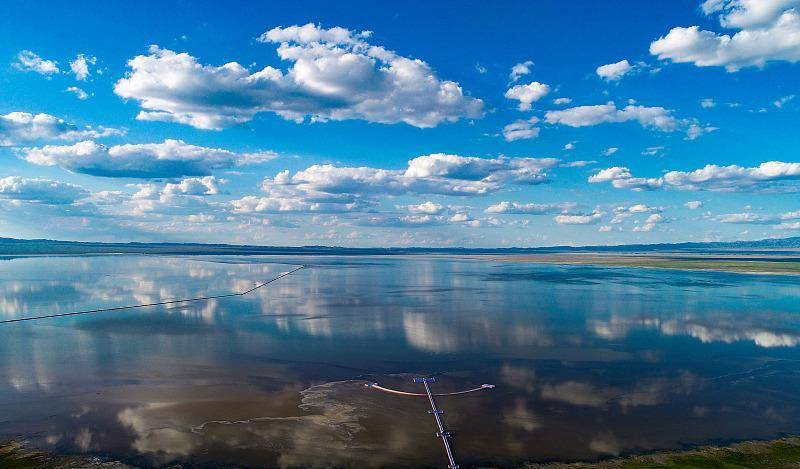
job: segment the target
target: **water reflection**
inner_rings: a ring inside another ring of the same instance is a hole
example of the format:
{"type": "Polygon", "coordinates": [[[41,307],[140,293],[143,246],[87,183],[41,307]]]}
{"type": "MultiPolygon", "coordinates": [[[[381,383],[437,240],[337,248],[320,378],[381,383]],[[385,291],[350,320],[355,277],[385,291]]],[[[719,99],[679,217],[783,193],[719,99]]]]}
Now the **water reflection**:
{"type": "Polygon", "coordinates": [[[140,465],[223,464],[291,467],[321,464],[368,467],[439,464],[442,455],[423,401],[380,394],[362,387],[364,380],[378,380],[395,388],[412,389],[411,375],[440,373],[439,389],[454,390],[490,382],[499,386],[490,393],[442,399],[460,460],[466,464],[585,459],[711,440],[762,437],[800,431],[800,385],[798,301],[800,287],[789,277],[501,263],[451,258],[361,258],[99,256],[13,259],[0,262],[0,316],[7,318],[240,291],[303,262],[312,266],[248,296],[199,303],[9,325],[0,330],[0,438],[26,435],[42,447],[58,451],[108,454],[140,465]]]}

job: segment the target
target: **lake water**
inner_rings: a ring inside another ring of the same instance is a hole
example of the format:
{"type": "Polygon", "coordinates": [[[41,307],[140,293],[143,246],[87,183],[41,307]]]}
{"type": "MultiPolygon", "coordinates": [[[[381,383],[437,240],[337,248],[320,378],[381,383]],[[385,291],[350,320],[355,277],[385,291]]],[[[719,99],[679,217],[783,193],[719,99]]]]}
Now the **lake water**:
{"type": "Polygon", "coordinates": [[[0,325],[0,439],[26,439],[36,446],[56,452],[99,454],[141,465],[234,466],[444,466],[446,461],[424,398],[389,395],[363,386],[367,381],[416,393],[423,389],[410,378],[422,375],[436,376],[434,392],[458,391],[491,382],[496,389],[439,399],[459,463],[505,466],[528,460],[592,460],[616,454],[682,447],[699,443],[770,437],[800,431],[800,284],[797,277],[518,263],[448,257],[223,257],[93,256],[0,259],[0,319],[109,307],[242,291],[302,263],[310,266],[246,296],[185,304],[0,325]]]}

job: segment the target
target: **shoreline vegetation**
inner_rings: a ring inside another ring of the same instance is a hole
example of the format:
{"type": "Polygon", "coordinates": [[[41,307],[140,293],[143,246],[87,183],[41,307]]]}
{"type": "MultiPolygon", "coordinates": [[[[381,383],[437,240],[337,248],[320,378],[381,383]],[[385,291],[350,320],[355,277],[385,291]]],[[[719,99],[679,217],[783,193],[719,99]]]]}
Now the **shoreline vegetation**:
{"type": "Polygon", "coordinates": [[[585,265],[683,270],[717,271],[758,274],[800,275],[800,256],[772,255],[741,255],[733,253],[729,255],[711,254],[659,253],[636,254],[606,253],[573,253],[571,254],[546,254],[493,256],[492,260],[500,262],[535,263],[566,265],[585,265]]]}
{"type": "MultiPolygon", "coordinates": [[[[773,440],[753,440],[722,446],[701,446],[691,449],[679,451],[667,451],[607,459],[596,462],[571,462],[527,463],[518,467],[526,469],[695,469],[714,468],[725,469],[748,468],[761,468],[770,469],[795,468],[800,466],[800,436],[789,436],[773,440]]],[[[57,455],[26,448],[23,444],[16,442],[0,443],[0,467],[11,469],[134,469],[136,468],[117,461],[105,460],[94,456],[57,455]]]]}
{"type": "Polygon", "coordinates": [[[774,440],[759,440],[747,441],[724,446],[702,446],[682,451],[659,452],[611,459],[590,463],[561,463],[529,464],[522,466],[526,469],[704,469],[708,468],[721,469],[754,468],[772,469],[787,468],[796,468],[800,466],[800,436],[788,436],[774,440]]]}

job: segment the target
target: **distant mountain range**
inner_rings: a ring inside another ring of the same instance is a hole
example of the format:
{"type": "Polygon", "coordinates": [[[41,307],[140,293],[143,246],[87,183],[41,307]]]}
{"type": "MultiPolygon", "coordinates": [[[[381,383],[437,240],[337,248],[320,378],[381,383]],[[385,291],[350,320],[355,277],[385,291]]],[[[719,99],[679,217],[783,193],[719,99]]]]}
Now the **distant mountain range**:
{"type": "Polygon", "coordinates": [[[291,247],[189,243],[116,243],[82,242],[35,239],[30,240],[9,238],[0,238],[0,255],[73,254],[133,253],[152,254],[208,255],[213,254],[262,255],[378,255],[427,254],[514,254],[560,252],[620,252],[699,251],[709,252],[718,251],[761,251],[795,249],[800,249],[800,237],[779,238],[753,241],[645,244],[606,246],[556,246],[536,248],[428,248],[421,247],[353,248],[326,246],[305,246],[291,247]]]}

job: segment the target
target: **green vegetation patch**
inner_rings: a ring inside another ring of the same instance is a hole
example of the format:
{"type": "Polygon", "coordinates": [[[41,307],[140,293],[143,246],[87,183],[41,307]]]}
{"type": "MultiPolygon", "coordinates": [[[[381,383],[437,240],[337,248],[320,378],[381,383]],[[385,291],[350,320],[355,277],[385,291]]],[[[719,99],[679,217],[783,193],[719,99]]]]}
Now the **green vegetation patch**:
{"type": "Polygon", "coordinates": [[[564,463],[530,464],[526,468],[549,469],[730,469],[753,468],[775,469],[800,468],[800,437],[793,436],[771,441],[756,441],[741,443],[725,447],[707,446],[684,452],[659,453],[607,460],[594,463],[564,463]]]}
{"type": "Polygon", "coordinates": [[[23,448],[21,444],[13,442],[4,444],[0,442],[0,468],[5,469],[131,469],[130,466],[120,463],[103,461],[97,458],[88,457],[66,456],[59,456],[30,450],[23,448]]]}

